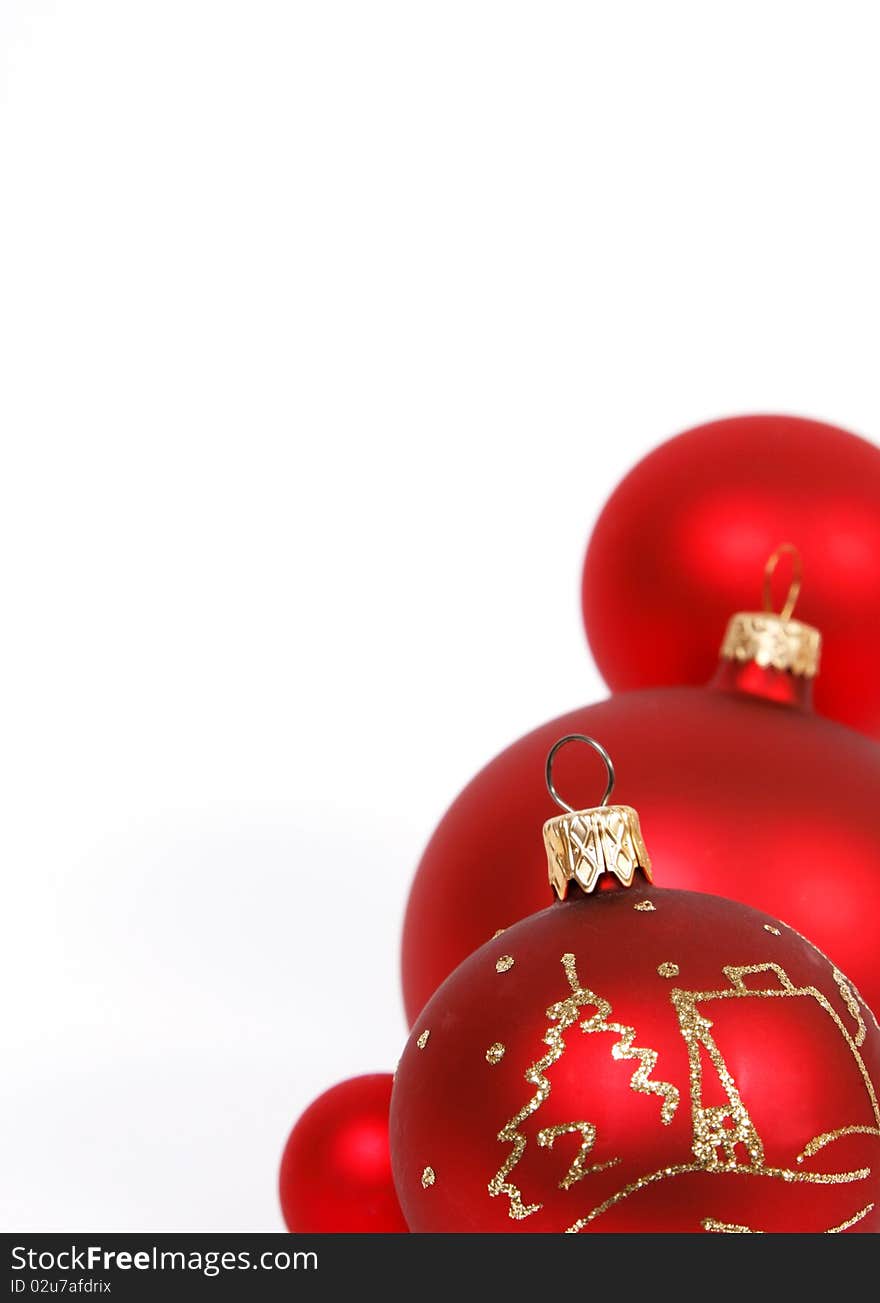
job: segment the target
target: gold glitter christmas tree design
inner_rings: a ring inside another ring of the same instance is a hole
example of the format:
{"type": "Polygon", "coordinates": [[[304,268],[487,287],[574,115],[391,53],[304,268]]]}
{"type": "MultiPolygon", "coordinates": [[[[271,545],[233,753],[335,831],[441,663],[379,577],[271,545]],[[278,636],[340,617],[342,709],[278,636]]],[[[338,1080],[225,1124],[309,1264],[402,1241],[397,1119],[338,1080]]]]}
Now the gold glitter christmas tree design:
{"type": "MultiPolygon", "coordinates": [[[[585,1033],[611,1032],[620,1037],[611,1048],[612,1057],[618,1060],[635,1060],[638,1064],[630,1080],[631,1089],[647,1094],[655,1094],[662,1099],[660,1115],[663,1124],[671,1121],[679,1102],[679,1090],[669,1083],[650,1079],[658,1058],[657,1051],[634,1046],[635,1028],[609,1021],[612,1005],[587,988],[580,986],[574,954],[568,953],[562,956],[562,963],[571,991],[570,995],[546,1010],[550,1024],[543,1037],[549,1052],[529,1067],[524,1074],[527,1083],[536,1087],[535,1093],[499,1133],[498,1140],[511,1146],[511,1152],[487,1187],[491,1196],[506,1194],[510,1201],[509,1216],[518,1221],[540,1210],[541,1204],[525,1204],[519,1187],[507,1179],[524,1154],[527,1141],[520,1128],[529,1116],[538,1110],[550,1094],[551,1084],[545,1074],[561,1057],[565,1049],[565,1033],[578,1021],[582,1008],[594,1006],[595,1014],[580,1022],[580,1030],[585,1033]]],[[[595,1127],[586,1120],[545,1129],[538,1135],[538,1144],[550,1148],[557,1136],[566,1132],[580,1132],[583,1138],[577,1157],[560,1185],[565,1190],[591,1172],[611,1166],[616,1160],[589,1168],[585,1163],[595,1141],[595,1127]]]]}

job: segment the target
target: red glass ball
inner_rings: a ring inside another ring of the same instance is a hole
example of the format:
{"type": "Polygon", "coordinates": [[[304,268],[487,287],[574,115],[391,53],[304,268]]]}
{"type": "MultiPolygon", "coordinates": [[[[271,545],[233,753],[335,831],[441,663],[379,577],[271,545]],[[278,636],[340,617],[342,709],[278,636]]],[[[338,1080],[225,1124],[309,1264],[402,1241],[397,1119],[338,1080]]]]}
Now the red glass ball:
{"type": "Polygon", "coordinates": [[[290,1133],[281,1162],[279,1188],[283,1217],[289,1230],[302,1233],[394,1233],[407,1231],[393,1185],[389,1152],[388,1119],[392,1085],[391,1074],[370,1074],[346,1080],[323,1093],[304,1112],[290,1133]]]}
{"type": "Polygon", "coordinates": [[[605,680],[614,691],[660,685],[705,683],[711,671],[729,614],[759,606],[764,563],[782,540],[793,542],[802,554],[805,581],[796,616],[819,628],[823,636],[823,671],[816,688],[818,711],[867,732],[880,733],[880,676],[876,672],[880,617],[880,448],[833,426],[792,417],[756,415],[709,423],[670,439],[636,465],[610,497],[592,533],[583,570],[583,612],[590,647],[605,680]]]}
{"type": "Polygon", "coordinates": [[[395,1183],[409,1227],[414,1232],[800,1232],[880,1230],[880,1031],[841,973],[806,941],[767,915],[716,897],[641,887],[558,903],[507,930],[463,962],[424,1009],[401,1058],[392,1097],[390,1135],[395,1183]]]}
{"type": "MultiPolygon", "coordinates": [[[[472,780],[443,817],[424,852],[409,897],[403,934],[402,970],[405,1005],[411,1022],[449,972],[496,931],[546,906],[551,898],[540,831],[543,822],[559,812],[545,789],[544,767],[549,748],[565,733],[586,733],[600,740],[614,759],[618,781],[614,798],[637,808],[658,885],[727,895],[784,919],[838,959],[875,1009],[880,1000],[880,746],[865,737],[794,704],[804,681],[751,665],[723,684],[746,682],[753,691],[676,687],[620,694],[547,723],[508,747],[472,780]],[[771,698],[789,696],[789,705],[771,698]]],[[[561,751],[554,765],[558,790],[576,808],[597,804],[606,778],[598,760],[585,748],[574,746],[561,751]]]]}

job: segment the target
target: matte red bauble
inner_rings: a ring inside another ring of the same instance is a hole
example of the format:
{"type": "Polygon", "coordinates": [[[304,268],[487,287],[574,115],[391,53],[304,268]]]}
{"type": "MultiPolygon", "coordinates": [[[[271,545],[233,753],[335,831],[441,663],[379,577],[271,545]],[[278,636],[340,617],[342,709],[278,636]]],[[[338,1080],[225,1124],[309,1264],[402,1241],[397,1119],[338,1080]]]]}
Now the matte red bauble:
{"type": "Polygon", "coordinates": [[[701,684],[709,677],[725,616],[748,601],[748,580],[781,536],[796,540],[811,582],[802,607],[806,620],[822,629],[825,644],[823,677],[817,688],[818,711],[866,732],[880,734],[880,676],[876,670],[880,622],[880,450],[858,437],[824,423],[783,416],[748,416],[706,424],[667,441],[638,464],[613,493],[597,522],[587,551],[583,576],[583,611],[588,638],[596,663],[613,691],[658,685],[701,684]]]}
{"type": "Polygon", "coordinates": [[[279,1185],[280,1199],[285,1222],[290,1231],[304,1233],[394,1233],[407,1231],[393,1185],[389,1153],[388,1114],[393,1078],[388,1074],[372,1074],[346,1080],[324,1093],[307,1108],[292,1130],[282,1157],[279,1185]]]}
{"type": "MultiPolygon", "coordinates": [[[[390,1136],[395,1183],[410,1230],[417,1232],[864,1232],[880,1230],[880,1031],[844,974],[802,937],[768,915],[717,897],[657,888],[640,881],[636,866],[649,867],[634,810],[613,805],[551,820],[545,832],[552,877],[569,898],[519,923],[477,950],[443,985],[421,1014],[399,1064],[392,1097],[390,1136]],[[580,885],[602,884],[609,869],[631,885],[584,895],[580,885]]],[[[746,810],[740,842],[744,856],[752,851],[746,810]]]]}
{"type": "MultiPolygon", "coordinates": [[[[782,616],[747,611],[732,618],[714,679],[708,688],[675,687],[624,693],[551,721],[508,747],[470,782],[442,819],[424,853],[409,898],[403,935],[402,968],[405,1003],[410,1022],[454,967],[501,928],[545,907],[549,898],[539,870],[541,852],[531,833],[554,809],[540,774],[550,743],[563,732],[601,735],[618,761],[667,886],[726,895],[783,918],[839,959],[874,1008],[880,1007],[880,747],[866,737],[812,713],[809,694],[819,655],[817,631],[790,618],[790,600],[782,616]]],[[[588,779],[577,747],[559,756],[560,777],[575,790],[588,779]]]]}

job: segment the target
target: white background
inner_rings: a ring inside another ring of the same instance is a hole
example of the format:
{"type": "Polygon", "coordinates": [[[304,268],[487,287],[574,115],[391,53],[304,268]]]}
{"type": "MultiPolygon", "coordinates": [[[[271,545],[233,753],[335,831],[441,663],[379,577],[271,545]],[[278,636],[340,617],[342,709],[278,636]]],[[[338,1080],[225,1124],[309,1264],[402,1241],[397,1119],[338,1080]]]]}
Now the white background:
{"type": "Polygon", "coordinates": [[[0,1224],[4,1229],[277,1230],[276,1165],[290,1123],[313,1095],[344,1075],[393,1067],[405,1033],[396,971],[399,928],[408,880],[433,823],[475,768],[523,729],[602,693],[581,635],[578,590],[583,545],[604,497],[631,463],[659,439],[712,416],[772,408],[830,419],[868,435],[880,431],[877,11],[871,3],[332,3],[196,0],[0,0],[0,758],[2,1068],[0,1072],[0,1224]]]}

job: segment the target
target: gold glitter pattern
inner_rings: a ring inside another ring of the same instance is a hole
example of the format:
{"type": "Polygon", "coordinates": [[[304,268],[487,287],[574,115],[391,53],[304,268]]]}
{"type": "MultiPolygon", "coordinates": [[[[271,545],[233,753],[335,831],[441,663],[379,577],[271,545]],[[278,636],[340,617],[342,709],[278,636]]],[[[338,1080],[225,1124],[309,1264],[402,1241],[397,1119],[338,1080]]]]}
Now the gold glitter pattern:
{"type": "Polygon", "coordinates": [[[428,1042],[430,1035],[430,1030],[425,1028],[418,1037],[416,1042],[418,1049],[424,1049],[428,1042]]]}
{"type": "Polygon", "coordinates": [[[857,1134],[880,1136],[880,1128],[860,1125],[852,1125],[818,1135],[811,1140],[797,1157],[797,1162],[801,1163],[805,1159],[813,1156],[827,1145],[848,1135],[857,1134]]]}
{"type": "Polygon", "coordinates": [[[499,1042],[495,1042],[487,1050],[485,1056],[487,1062],[492,1065],[495,1065],[501,1061],[506,1051],[504,1045],[499,1042]]]}
{"type": "Polygon", "coordinates": [[[764,924],[763,926],[765,931],[777,937],[781,935],[780,929],[771,924],[764,924]]]}
{"type": "MultiPolygon", "coordinates": [[[[845,979],[861,1007],[870,1016],[875,1028],[880,1032],[880,1024],[876,1015],[864,999],[858,989],[849,979],[845,979]]],[[[789,929],[829,964],[833,972],[839,971],[825,953],[809,939],[788,924],[786,925],[789,929]]]]}
{"type": "MultiPolygon", "coordinates": [[[[730,1234],[735,1233],[764,1234],[765,1232],[734,1223],[725,1223],[712,1218],[705,1218],[701,1223],[704,1230],[717,1233],[730,1234]]],[[[875,1205],[870,1203],[851,1217],[838,1225],[827,1229],[824,1233],[828,1234],[841,1233],[849,1229],[860,1221],[872,1211],[875,1205]]]]}
{"type": "Polygon", "coordinates": [[[495,968],[497,973],[502,974],[508,972],[514,965],[514,960],[512,956],[508,955],[502,955],[496,962],[495,968]]]}
{"type": "Polygon", "coordinates": [[[633,910],[640,912],[656,912],[656,906],[649,900],[641,900],[633,904],[633,910]]]}
{"type": "MultiPolygon", "coordinates": [[[[521,1158],[528,1142],[518,1129],[524,1121],[542,1105],[550,1093],[551,1085],[544,1074],[562,1055],[565,1048],[564,1033],[577,1021],[580,1007],[592,1003],[590,992],[578,989],[575,982],[570,996],[549,1008],[546,1015],[552,1024],[546,1029],[543,1040],[549,1048],[548,1053],[531,1065],[525,1072],[525,1082],[536,1087],[536,1092],[526,1104],[507,1122],[498,1135],[498,1141],[512,1145],[510,1154],[489,1183],[488,1190],[491,1196],[506,1195],[510,1201],[509,1216],[515,1220],[521,1220],[538,1211],[542,1204],[524,1204],[520,1189],[506,1179],[521,1158]]],[[[570,972],[566,967],[566,973],[571,984],[570,972]]],[[[563,964],[569,959],[574,957],[566,955],[563,964]]]]}
{"type": "Polygon", "coordinates": [[[872,1211],[875,1206],[873,1202],[862,1209],[856,1214],[847,1220],[834,1227],[830,1228],[826,1233],[842,1233],[860,1221],[872,1211]]]}
{"type": "MultiPolygon", "coordinates": [[[[844,1172],[826,1173],[797,1172],[789,1169],[747,1166],[743,1165],[724,1169],[732,1174],[783,1179],[787,1182],[801,1182],[811,1184],[846,1184],[867,1179],[871,1174],[871,1168],[862,1168],[844,1172]]],[[[621,1189],[567,1229],[566,1233],[577,1233],[603,1213],[637,1191],[655,1183],[683,1174],[708,1171],[704,1163],[696,1163],[669,1166],[637,1179],[621,1189]]]]}
{"type": "Polygon", "coordinates": [[[763,1162],[763,1145],[742,1102],[734,1081],[711,1035],[711,1021],[700,1014],[696,1007],[697,1000],[706,998],[705,994],[688,992],[675,988],[670,995],[679,1020],[680,1029],[687,1045],[690,1068],[690,1085],[693,1131],[693,1151],[700,1164],[709,1170],[737,1166],[737,1145],[745,1145],[753,1166],[763,1162]],[[706,1051],[728,1099],[728,1104],[704,1107],[702,1100],[702,1064],[701,1049],[706,1051]]]}
{"type": "Polygon", "coordinates": [[[492,940],[496,939],[503,934],[507,930],[504,928],[498,928],[494,934],[493,932],[492,940]]]}
{"type": "MultiPolygon", "coordinates": [[[[579,1018],[579,1011],[585,1006],[595,1006],[596,1012],[579,1024],[584,1033],[614,1031],[620,1038],[610,1050],[614,1059],[637,1059],[639,1063],[630,1080],[631,1088],[644,1093],[653,1093],[662,1096],[661,1119],[665,1124],[671,1121],[679,1102],[679,1091],[669,1083],[652,1081],[650,1077],[658,1058],[657,1051],[634,1047],[635,1028],[607,1022],[612,1006],[588,989],[580,986],[573,954],[567,953],[561,959],[571,991],[570,995],[546,1010],[551,1024],[546,1030],[542,1041],[549,1047],[548,1053],[531,1065],[524,1074],[527,1083],[536,1087],[535,1093],[498,1133],[498,1141],[511,1145],[511,1152],[488,1185],[490,1196],[506,1195],[510,1201],[509,1216],[519,1221],[538,1211],[542,1204],[524,1204],[520,1189],[507,1178],[523,1156],[527,1141],[518,1128],[548,1099],[552,1085],[544,1074],[563,1055],[565,1048],[565,1033],[579,1018]]],[[[578,1129],[588,1124],[580,1123],[578,1129]]]]}
{"type": "Polygon", "coordinates": [[[537,1136],[537,1143],[543,1147],[552,1148],[555,1140],[562,1135],[580,1132],[583,1138],[577,1155],[564,1178],[559,1182],[559,1188],[567,1190],[574,1184],[588,1174],[604,1170],[619,1163],[620,1157],[586,1167],[585,1163],[595,1141],[596,1127],[590,1122],[571,1122],[542,1129],[537,1136]]]}
{"type": "MultiPolygon", "coordinates": [[[[607,1021],[612,1009],[611,1004],[595,995],[591,1001],[597,1005],[597,1012],[580,1025],[583,1033],[615,1032],[621,1039],[611,1047],[612,1057],[617,1060],[639,1060],[639,1065],[634,1071],[630,1081],[631,1089],[642,1093],[659,1095],[663,1100],[660,1116],[664,1124],[670,1124],[679,1103],[679,1091],[675,1086],[667,1082],[651,1080],[651,1075],[656,1065],[658,1057],[657,1051],[634,1046],[635,1027],[607,1021]]],[[[570,984],[577,983],[574,955],[563,956],[563,961],[570,984]]]]}
{"type": "Polygon", "coordinates": [[[880,1127],[880,1110],[873,1084],[858,1050],[861,1040],[854,1038],[847,1030],[836,1011],[821,991],[814,987],[796,987],[781,967],[773,962],[741,967],[727,966],[722,969],[731,984],[732,990],[712,993],[695,998],[727,998],[739,996],[755,996],[763,998],[798,997],[809,997],[814,998],[836,1025],[851,1052],[864,1082],[875,1120],[880,1127]],[[772,973],[780,983],[780,988],[773,987],[754,989],[745,985],[744,978],[750,974],[772,973]]]}
{"type": "Polygon", "coordinates": [[[431,1166],[426,1166],[423,1171],[421,1177],[421,1184],[424,1189],[426,1189],[434,1185],[436,1178],[434,1170],[431,1166]]]}
{"type": "Polygon", "coordinates": [[[858,1030],[854,1038],[855,1045],[859,1047],[863,1044],[866,1033],[866,1028],[861,1013],[858,1001],[854,992],[849,985],[846,978],[837,968],[832,968],[833,978],[839,989],[842,997],[850,1014],[856,1022],[858,1030]]]}
{"type": "Polygon", "coordinates": [[[740,1233],[745,1233],[750,1234],[763,1232],[756,1232],[747,1226],[734,1223],[726,1223],[709,1217],[702,1220],[701,1225],[704,1230],[710,1232],[727,1234],[740,1233]]]}
{"type": "MultiPolygon", "coordinates": [[[[856,1131],[880,1135],[880,1112],[874,1087],[860,1054],[856,1041],[826,997],[816,987],[797,987],[777,963],[765,963],[746,966],[725,966],[722,971],[730,984],[726,988],[698,993],[674,988],[670,995],[688,1051],[695,1163],[672,1165],[642,1176],[617,1191],[568,1228],[568,1233],[576,1233],[631,1194],[653,1184],[687,1173],[712,1172],[780,1179],[788,1183],[827,1185],[847,1184],[867,1179],[872,1173],[868,1167],[839,1172],[817,1172],[765,1166],[763,1145],[711,1033],[711,1022],[696,1006],[716,999],[811,997],[832,1019],[850,1051],[860,1072],[877,1126],[845,1128],[814,1137],[798,1160],[813,1155],[833,1140],[856,1131]],[[702,1101],[703,1051],[707,1055],[727,1096],[728,1104],[705,1107],[702,1101]],[[747,977],[761,974],[766,983],[758,988],[747,985],[747,977]],[[746,1161],[740,1161],[740,1149],[745,1151],[746,1161]]],[[[703,1229],[732,1233],[750,1229],[707,1219],[703,1229]]],[[[871,1204],[853,1217],[828,1231],[834,1234],[855,1224],[871,1211],[871,1204]]]]}
{"type": "Polygon", "coordinates": [[[657,973],[661,976],[667,978],[673,978],[679,976],[680,972],[680,968],[676,963],[669,961],[664,961],[657,966],[657,973]]]}

